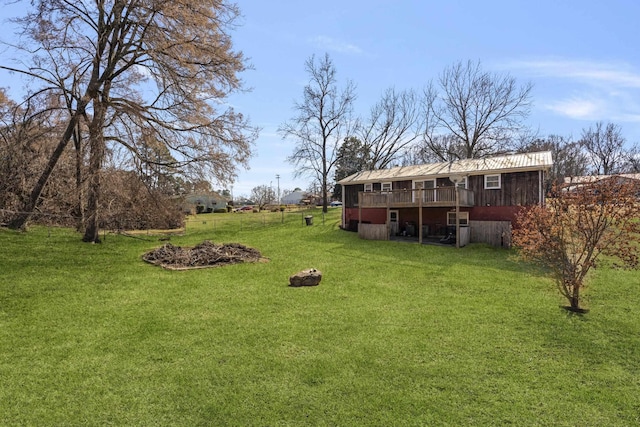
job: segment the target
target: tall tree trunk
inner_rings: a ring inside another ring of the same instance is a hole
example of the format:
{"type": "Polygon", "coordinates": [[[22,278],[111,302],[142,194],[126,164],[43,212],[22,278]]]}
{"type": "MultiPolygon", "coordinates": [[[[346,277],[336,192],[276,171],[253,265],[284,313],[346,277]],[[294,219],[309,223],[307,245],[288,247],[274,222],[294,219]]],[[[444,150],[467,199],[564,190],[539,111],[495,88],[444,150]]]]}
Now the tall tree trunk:
{"type": "Polygon", "coordinates": [[[76,154],[75,158],[76,180],[76,201],[77,205],[75,209],[76,225],[76,230],[81,231],[84,224],[84,212],[83,205],[84,195],[82,183],[82,175],[83,153],[79,125],[73,135],[76,154]]]}
{"type": "Polygon", "coordinates": [[[327,180],[325,176],[323,179],[322,199],[323,201],[323,213],[327,213],[328,211],[328,197],[327,184],[327,180]]]}
{"type": "Polygon", "coordinates": [[[322,200],[323,206],[322,210],[324,214],[328,212],[328,204],[327,181],[327,177],[328,173],[327,168],[327,157],[325,153],[323,156],[323,169],[321,185],[322,185],[322,200]]]}
{"type": "Polygon", "coordinates": [[[22,206],[21,210],[15,218],[8,223],[9,228],[17,230],[24,230],[35,209],[40,201],[40,197],[56,165],[68,143],[75,129],[84,110],[84,106],[80,106],[76,112],[72,115],[66,128],[42,173],[35,185],[29,197],[22,206]]]}
{"type": "Polygon", "coordinates": [[[106,114],[106,104],[95,99],[94,106],[94,115],[89,128],[89,147],[90,151],[89,168],[89,176],[88,197],[86,211],[86,223],[84,235],[82,240],[85,242],[100,243],[99,232],[99,205],[101,189],[101,172],[106,150],[103,134],[103,125],[106,114]]]}

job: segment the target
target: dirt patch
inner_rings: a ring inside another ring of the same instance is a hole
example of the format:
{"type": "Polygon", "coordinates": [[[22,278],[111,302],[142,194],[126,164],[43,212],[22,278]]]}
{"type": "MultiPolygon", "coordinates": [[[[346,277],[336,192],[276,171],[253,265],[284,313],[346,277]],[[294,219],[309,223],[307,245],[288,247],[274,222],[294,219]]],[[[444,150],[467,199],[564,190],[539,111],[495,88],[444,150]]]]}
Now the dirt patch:
{"type": "Polygon", "coordinates": [[[164,245],[143,255],[143,260],[152,264],[161,266],[167,269],[178,270],[201,268],[207,268],[246,262],[254,262],[267,261],[261,255],[258,250],[236,243],[229,243],[217,245],[207,240],[193,247],[185,247],[175,246],[170,243],[164,245]]]}

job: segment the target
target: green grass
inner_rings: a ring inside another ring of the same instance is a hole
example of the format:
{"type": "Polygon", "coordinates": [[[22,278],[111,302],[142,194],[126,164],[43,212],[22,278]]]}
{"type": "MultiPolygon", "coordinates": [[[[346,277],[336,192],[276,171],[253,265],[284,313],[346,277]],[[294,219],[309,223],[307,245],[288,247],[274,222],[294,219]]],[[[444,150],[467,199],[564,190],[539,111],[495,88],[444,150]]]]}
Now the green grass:
{"type": "Polygon", "coordinates": [[[244,213],[242,228],[232,214],[203,215],[188,225],[186,235],[170,237],[172,244],[190,246],[207,239],[218,243],[239,242],[259,249],[270,262],[191,271],[169,271],[141,262],[141,254],[162,244],[157,237],[143,235],[135,238],[107,234],[103,245],[82,244],[79,235],[67,229],[34,228],[26,234],[0,230],[0,425],[212,425],[219,426],[382,425],[484,425],[627,426],[640,424],[640,279],[637,272],[596,269],[588,291],[590,314],[572,317],[558,307],[562,302],[551,281],[537,270],[514,260],[510,252],[474,244],[460,249],[395,242],[366,241],[338,229],[339,210],[332,210],[323,221],[316,210],[312,227],[302,225],[300,216],[273,214],[268,220],[244,213]],[[288,288],[288,275],[311,266],[324,272],[320,287],[288,288]]]}

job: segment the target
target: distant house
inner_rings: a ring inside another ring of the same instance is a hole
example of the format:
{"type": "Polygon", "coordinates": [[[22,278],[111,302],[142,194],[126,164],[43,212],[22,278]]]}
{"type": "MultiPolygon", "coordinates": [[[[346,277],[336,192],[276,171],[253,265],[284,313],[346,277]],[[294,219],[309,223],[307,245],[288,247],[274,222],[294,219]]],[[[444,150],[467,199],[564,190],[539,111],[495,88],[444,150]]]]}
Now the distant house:
{"type": "Polygon", "coordinates": [[[577,176],[565,177],[562,187],[563,191],[569,191],[576,190],[585,186],[592,186],[597,183],[614,179],[623,182],[630,182],[636,185],[636,187],[640,192],[640,173],[630,173],[628,174],[596,175],[586,176],[577,176]]]}
{"type": "Polygon", "coordinates": [[[545,176],[552,164],[551,151],[500,156],[480,159],[466,159],[455,161],[359,172],[339,181],[343,188],[343,199],[342,228],[358,232],[364,238],[388,239],[398,235],[416,236],[421,243],[425,237],[442,238],[451,234],[452,226],[470,227],[464,231],[469,241],[482,241],[495,245],[509,246],[512,224],[520,211],[527,206],[543,204],[545,199],[544,188],[545,176]],[[368,238],[363,229],[376,230],[368,238]]]}
{"type": "Polygon", "coordinates": [[[286,195],[281,198],[281,203],[287,205],[298,205],[302,203],[302,200],[304,200],[306,195],[306,192],[300,191],[295,191],[286,195]]]}
{"type": "Polygon", "coordinates": [[[210,192],[206,193],[192,193],[184,197],[183,210],[186,213],[210,213],[217,209],[226,209],[228,202],[226,198],[215,192],[210,192]]]}

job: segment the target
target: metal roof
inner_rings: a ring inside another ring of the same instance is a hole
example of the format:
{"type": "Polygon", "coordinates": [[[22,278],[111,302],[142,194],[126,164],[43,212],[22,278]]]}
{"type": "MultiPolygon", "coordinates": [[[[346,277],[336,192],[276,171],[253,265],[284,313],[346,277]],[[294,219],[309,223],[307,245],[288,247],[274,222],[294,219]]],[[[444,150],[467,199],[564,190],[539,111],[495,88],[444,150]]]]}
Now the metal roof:
{"type": "Polygon", "coordinates": [[[338,183],[344,185],[374,182],[383,182],[424,178],[446,177],[456,175],[462,176],[537,170],[544,170],[550,168],[553,163],[551,151],[536,152],[508,155],[478,159],[464,159],[456,161],[397,167],[370,171],[361,171],[339,181],[338,183]]]}
{"type": "Polygon", "coordinates": [[[570,176],[564,178],[564,184],[579,184],[596,182],[597,181],[614,177],[626,178],[627,179],[640,180],[640,173],[625,173],[621,174],[603,175],[579,176],[570,176]]]}

